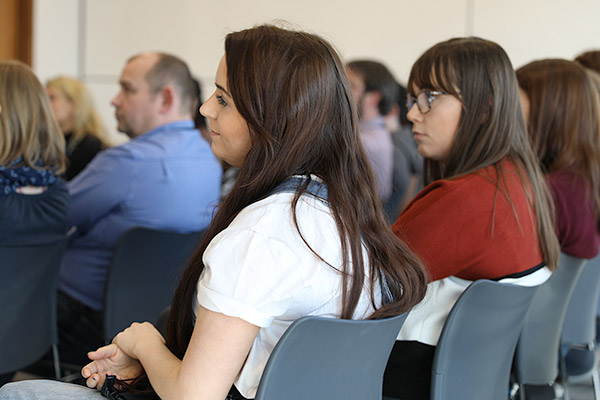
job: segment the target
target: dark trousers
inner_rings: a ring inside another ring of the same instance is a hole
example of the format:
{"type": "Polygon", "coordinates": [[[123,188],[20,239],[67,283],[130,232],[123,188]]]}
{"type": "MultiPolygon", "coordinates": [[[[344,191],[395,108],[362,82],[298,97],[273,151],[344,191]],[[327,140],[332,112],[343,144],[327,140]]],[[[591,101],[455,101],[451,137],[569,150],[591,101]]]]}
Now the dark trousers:
{"type": "Polygon", "coordinates": [[[57,296],[57,311],[59,344],[58,346],[61,363],[65,363],[83,366],[90,362],[87,356],[88,351],[93,351],[105,344],[103,334],[103,312],[95,310],[83,304],[60,291],[57,296]]]}
{"type": "Polygon", "coordinates": [[[241,395],[235,386],[232,386],[229,393],[227,398],[224,400],[250,400],[248,399],[247,399],[241,395]]]}
{"type": "Polygon", "coordinates": [[[435,347],[414,341],[396,341],[391,354],[384,374],[383,391],[383,395],[389,397],[404,400],[421,400],[430,398],[431,376],[435,347]]]}
{"type": "MultiPolygon", "coordinates": [[[[58,290],[57,299],[58,349],[62,369],[61,374],[69,374],[78,372],[81,368],[90,362],[86,354],[104,345],[103,332],[103,312],[94,310],[86,306],[62,292],[58,290]]],[[[50,379],[55,379],[54,358],[51,349],[43,358],[34,364],[23,369],[27,372],[50,379]]],[[[81,380],[76,383],[82,383],[85,381],[81,380]]]]}

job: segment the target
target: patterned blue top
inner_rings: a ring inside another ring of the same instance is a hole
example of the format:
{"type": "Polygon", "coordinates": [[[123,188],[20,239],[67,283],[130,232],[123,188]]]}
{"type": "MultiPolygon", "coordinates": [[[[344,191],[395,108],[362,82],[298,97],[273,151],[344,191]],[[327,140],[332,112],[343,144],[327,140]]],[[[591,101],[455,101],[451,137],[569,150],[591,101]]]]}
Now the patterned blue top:
{"type": "MultiPolygon", "coordinates": [[[[0,165],[0,197],[8,196],[16,191],[18,187],[31,186],[36,186],[38,187],[49,186],[57,182],[57,179],[52,170],[32,168],[27,166],[17,166],[24,160],[20,156],[10,167],[0,165]]],[[[41,162],[37,163],[41,166],[41,162]]]]}
{"type": "Polygon", "coordinates": [[[102,310],[105,279],[115,246],[123,233],[132,227],[141,226],[185,233],[203,229],[209,224],[219,197],[221,167],[208,144],[194,127],[191,119],[165,125],[135,138],[124,145],[101,151],[81,173],[68,183],[71,200],[70,224],[73,231],[61,266],[59,288],[71,297],[96,310],[102,310]]]}

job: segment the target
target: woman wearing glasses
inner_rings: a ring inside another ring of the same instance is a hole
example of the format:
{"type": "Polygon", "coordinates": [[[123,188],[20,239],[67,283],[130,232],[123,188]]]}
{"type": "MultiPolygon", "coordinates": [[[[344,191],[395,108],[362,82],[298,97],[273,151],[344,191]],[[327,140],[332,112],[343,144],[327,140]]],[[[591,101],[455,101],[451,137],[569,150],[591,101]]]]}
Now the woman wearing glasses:
{"type": "Polygon", "coordinates": [[[496,43],[476,38],[459,38],[437,44],[422,55],[413,66],[409,80],[408,118],[413,124],[413,130],[419,153],[424,157],[424,188],[404,210],[392,228],[424,262],[431,277],[425,299],[414,308],[401,331],[389,361],[384,380],[384,395],[404,399],[428,398],[434,351],[447,315],[458,297],[471,282],[478,279],[511,280],[512,284],[535,285],[544,282],[557,264],[559,249],[549,213],[547,188],[528,141],[525,123],[519,104],[519,95],[516,77],[506,53],[496,43]]]}

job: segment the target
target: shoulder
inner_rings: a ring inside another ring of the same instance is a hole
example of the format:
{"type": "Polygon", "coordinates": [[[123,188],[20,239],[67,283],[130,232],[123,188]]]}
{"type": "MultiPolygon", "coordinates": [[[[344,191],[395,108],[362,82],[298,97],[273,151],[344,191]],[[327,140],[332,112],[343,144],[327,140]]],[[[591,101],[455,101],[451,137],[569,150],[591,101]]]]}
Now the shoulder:
{"type": "Polygon", "coordinates": [[[101,149],[102,145],[102,142],[96,137],[90,134],[88,134],[83,137],[81,141],[79,142],[78,147],[90,148],[95,149],[101,149]]]}
{"type": "MultiPolygon", "coordinates": [[[[291,232],[296,232],[296,229],[292,212],[292,201],[295,194],[289,193],[277,193],[250,205],[243,209],[228,228],[232,230],[245,229],[249,229],[262,235],[280,239],[284,238],[291,232]]],[[[315,226],[322,225],[332,219],[331,213],[328,206],[313,197],[309,195],[304,195],[299,200],[296,207],[295,215],[299,225],[302,225],[308,221],[315,226]]]]}
{"type": "Polygon", "coordinates": [[[180,123],[167,125],[132,139],[124,148],[133,159],[140,160],[145,160],[175,158],[204,158],[216,159],[212,153],[210,146],[206,140],[202,138],[201,133],[192,126],[188,126],[180,123]]]}
{"type": "Polygon", "coordinates": [[[582,174],[574,170],[560,170],[547,174],[546,179],[550,186],[553,192],[555,192],[567,195],[575,194],[588,187],[582,174]]]}
{"type": "MultiPolygon", "coordinates": [[[[258,281],[269,282],[276,276],[286,275],[290,278],[297,274],[304,277],[310,276],[318,267],[312,254],[296,228],[291,211],[291,202],[293,195],[288,193],[280,193],[269,197],[251,205],[242,210],[229,226],[214,237],[207,248],[203,256],[204,263],[212,270],[217,270],[214,274],[230,274],[233,280],[243,279],[239,275],[251,274],[258,281]]],[[[299,205],[297,212],[298,223],[301,227],[307,218],[316,226],[324,226],[319,220],[318,212],[313,213],[309,216],[305,215],[306,210],[300,210],[304,207],[299,205]]]]}
{"type": "Polygon", "coordinates": [[[415,198],[409,205],[407,209],[415,204],[428,203],[432,203],[440,201],[451,200],[459,198],[468,198],[477,197],[481,190],[485,192],[495,189],[495,182],[490,179],[486,171],[481,170],[473,173],[450,179],[443,179],[435,181],[425,187],[415,198]]]}
{"type": "Polygon", "coordinates": [[[478,220],[492,212],[497,191],[497,180],[493,171],[488,168],[484,168],[475,172],[451,179],[443,179],[435,181],[424,188],[405,208],[392,228],[395,232],[408,229],[411,224],[415,224],[415,229],[421,229],[424,222],[440,224],[446,223],[453,224],[460,220],[462,224],[474,220],[478,220]]]}
{"type": "MultiPolygon", "coordinates": [[[[335,222],[329,207],[320,201],[309,195],[302,196],[299,200],[294,213],[292,207],[293,193],[278,193],[261,200],[246,207],[237,215],[230,225],[216,236],[208,247],[212,250],[231,252],[233,247],[238,248],[245,248],[256,245],[264,245],[270,254],[277,252],[288,253],[294,258],[301,259],[307,254],[312,254],[307,243],[314,249],[321,252],[324,257],[329,257],[329,252],[339,247],[339,236],[335,222]]],[[[264,257],[269,256],[263,252],[264,257]]]]}

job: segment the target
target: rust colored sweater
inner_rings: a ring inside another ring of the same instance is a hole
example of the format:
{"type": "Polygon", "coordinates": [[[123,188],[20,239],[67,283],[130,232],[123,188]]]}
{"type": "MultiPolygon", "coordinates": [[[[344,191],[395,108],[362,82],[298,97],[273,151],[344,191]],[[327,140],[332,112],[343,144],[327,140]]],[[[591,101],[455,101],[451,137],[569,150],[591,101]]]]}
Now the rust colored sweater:
{"type": "Polygon", "coordinates": [[[468,280],[501,278],[531,269],[543,262],[539,242],[535,212],[526,195],[526,190],[519,177],[515,165],[506,160],[499,163],[505,179],[501,180],[500,189],[496,190],[497,174],[492,166],[467,175],[448,180],[438,180],[425,187],[405,209],[391,228],[423,260],[430,274],[430,280],[434,281],[453,276],[468,280]],[[512,204],[507,198],[505,192],[509,194],[512,204]]]}

